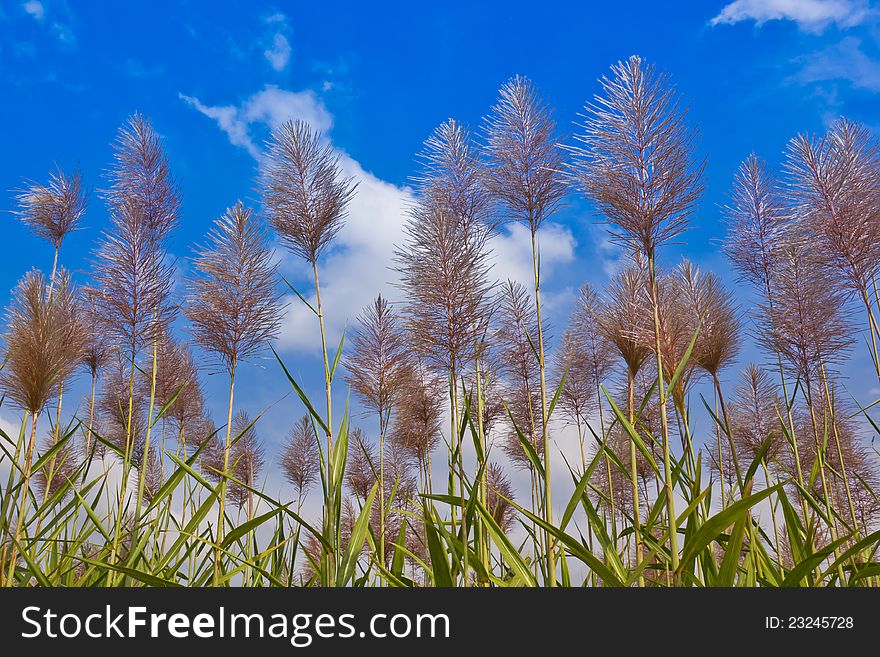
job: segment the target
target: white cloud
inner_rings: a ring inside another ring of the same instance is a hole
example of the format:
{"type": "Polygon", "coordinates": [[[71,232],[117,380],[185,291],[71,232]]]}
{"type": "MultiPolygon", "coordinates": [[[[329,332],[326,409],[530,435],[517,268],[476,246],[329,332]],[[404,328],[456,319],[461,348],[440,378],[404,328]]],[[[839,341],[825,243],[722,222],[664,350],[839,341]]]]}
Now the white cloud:
{"type": "Polygon", "coordinates": [[[264,55],[274,70],[281,71],[287,66],[291,55],[291,47],[286,37],[280,33],[276,33],[273,38],[271,47],[264,50],[264,55]]]}
{"type": "Polygon", "coordinates": [[[52,20],[47,20],[47,6],[39,0],[28,0],[21,5],[23,10],[35,20],[42,25],[63,45],[71,47],[75,45],[76,39],[73,31],[69,24],[73,17],[72,12],[65,2],[56,2],[51,5],[52,13],[56,18],[52,20]],[[60,14],[63,19],[57,18],[60,14]]]}
{"type": "Polygon", "coordinates": [[[40,22],[45,18],[45,9],[42,3],[38,0],[30,0],[22,4],[24,11],[30,15],[36,20],[40,22]]]}
{"type": "Polygon", "coordinates": [[[325,133],[332,127],[332,118],[321,100],[310,90],[295,92],[284,90],[272,85],[267,85],[263,90],[255,94],[239,105],[211,106],[205,105],[197,98],[180,93],[179,97],[204,115],[216,121],[218,125],[228,136],[232,144],[244,148],[256,159],[260,159],[260,150],[253,140],[252,129],[255,125],[264,125],[273,130],[289,119],[300,119],[308,123],[313,129],[325,133]]]}
{"type": "Polygon", "coordinates": [[[820,32],[833,22],[843,29],[862,23],[870,13],[865,2],[861,0],[736,0],[723,7],[720,13],[710,21],[710,25],[731,24],[752,20],[759,26],[771,20],[788,20],[796,22],[801,29],[813,32],[820,32]]]}
{"type": "Polygon", "coordinates": [[[801,82],[810,83],[843,80],[849,82],[855,87],[874,92],[880,92],[880,61],[873,59],[862,50],[860,40],[854,37],[846,37],[841,42],[825,49],[798,59],[803,65],[797,77],[801,82]]]}
{"type": "Polygon", "coordinates": [[[264,39],[265,48],[262,53],[274,70],[279,72],[285,69],[289,63],[292,51],[288,37],[291,31],[288,16],[279,12],[268,16],[263,19],[264,24],[269,28],[269,35],[264,39]]]}

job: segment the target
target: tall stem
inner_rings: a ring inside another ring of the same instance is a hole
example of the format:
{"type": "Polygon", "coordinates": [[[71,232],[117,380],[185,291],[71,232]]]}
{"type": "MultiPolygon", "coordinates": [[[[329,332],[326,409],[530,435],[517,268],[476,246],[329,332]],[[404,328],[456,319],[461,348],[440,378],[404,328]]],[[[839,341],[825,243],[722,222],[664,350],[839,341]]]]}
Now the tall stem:
{"type": "Polygon", "coordinates": [[[458,385],[456,371],[453,367],[452,390],[452,422],[454,430],[454,443],[457,454],[457,459],[453,459],[454,467],[457,471],[459,488],[459,496],[461,500],[461,532],[463,551],[463,561],[462,584],[465,588],[469,585],[468,548],[469,538],[469,529],[467,521],[464,477],[462,436],[460,430],[460,420],[458,404],[458,385]]]}
{"type": "MultiPolygon", "coordinates": [[[[777,350],[776,354],[778,367],[785,405],[792,450],[795,461],[798,484],[805,490],[805,481],[803,476],[803,472],[795,430],[794,420],[792,411],[793,399],[789,400],[787,389],[787,383],[781,354],[777,350]]],[[[763,291],[768,301],[768,307],[770,311],[770,316],[773,317],[774,308],[772,287],[768,278],[763,291]]],[[[805,527],[807,518],[809,514],[807,505],[803,495],[799,495],[805,527]]]]}
{"type": "MultiPolygon", "coordinates": [[[[544,495],[545,519],[549,526],[553,524],[553,516],[551,482],[551,466],[549,436],[549,422],[546,383],[544,342],[540,290],[540,267],[536,236],[536,228],[535,223],[531,221],[531,240],[535,289],[536,314],[538,333],[538,354],[540,374],[540,383],[542,418],[542,432],[544,455],[544,495]]],[[[549,583],[550,587],[556,587],[556,566],[555,541],[548,530],[545,534],[549,583]]]]}
{"type": "Polygon", "coordinates": [[[742,477],[741,470],[734,443],[732,433],[731,426],[721,384],[717,372],[712,372],[713,381],[721,409],[724,425],[724,431],[727,436],[729,446],[732,460],[740,489],[742,493],[744,484],[742,477]]]}
{"type": "Polygon", "coordinates": [[[58,263],[60,246],[56,246],[54,253],[53,263],[51,272],[47,298],[50,302],[52,297],[54,287],[54,283],[57,271],[57,267],[58,263]]]}
{"type": "MultiPolygon", "coordinates": [[[[319,321],[324,371],[327,421],[326,426],[326,437],[327,451],[326,466],[327,470],[326,479],[328,486],[335,481],[335,467],[333,451],[332,392],[332,382],[327,345],[323,306],[321,296],[319,276],[317,264],[317,259],[312,260],[315,284],[317,313],[319,321]]],[[[335,493],[325,498],[325,522],[331,533],[330,542],[332,549],[332,554],[326,554],[326,550],[322,550],[322,560],[325,566],[326,586],[335,586],[336,561],[339,550],[339,537],[335,521],[337,502],[335,493]]]]}
{"type": "MultiPolygon", "coordinates": [[[[641,564],[643,557],[643,549],[641,537],[641,529],[640,518],[641,508],[638,481],[637,454],[635,440],[631,438],[629,442],[630,449],[631,471],[633,499],[633,516],[637,566],[641,564]]],[[[634,373],[627,367],[628,413],[628,422],[633,426],[635,414],[634,385],[634,373]]],[[[638,587],[644,587],[644,577],[641,573],[638,578],[638,587]]]]}
{"type": "Polygon", "coordinates": [[[217,531],[214,565],[214,576],[213,583],[215,587],[219,585],[221,566],[221,547],[224,537],[225,508],[226,496],[226,486],[229,463],[229,455],[231,444],[232,423],[236,365],[234,359],[230,371],[230,379],[228,403],[226,433],[224,446],[223,469],[220,480],[219,491],[219,505],[217,531]]]}
{"type": "Polygon", "coordinates": [[[317,313],[319,320],[324,370],[325,380],[325,392],[327,411],[327,431],[328,467],[331,474],[333,472],[332,451],[332,434],[333,430],[332,415],[332,394],[331,387],[332,381],[329,361],[325,327],[324,314],[321,297],[318,269],[316,259],[312,262],[315,282],[317,313]]]}
{"type": "MultiPolygon", "coordinates": [[[[484,507],[488,504],[488,490],[487,469],[485,464],[487,449],[484,422],[484,402],[482,373],[479,356],[475,360],[475,382],[477,401],[477,420],[478,438],[481,454],[477,464],[478,471],[482,471],[479,483],[479,498],[484,507]]],[[[478,517],[477,526],[480,548],[481,562],[485,572],[489,573],[489,543],[488,530],[478,517]]],[[[483,584],[488,587],[488,581],[483,584]]]]}
{"type": "MultiPolygon", "coordinates": [[[[380,436],[379,443],[379,493],[380,515],[380,533],[379,537],[380,551],[379,549],[380,562],[383,568],[386,566],[385,553],[385,500],[384,493],[385,489],[384,466],[385,461],[384,454],[385,437],[387,428],[385,418],[384,410],[380,406],[379,413],[380,436]]],[[[380,577],[377,581],[381,583],[382,579],[380,577]]]]}
{"type": "MultiPolygon", "coordinates": [[[[823,442],[820,438],[812,396],[812,385],[808,377],[805,377],[805,384],[809,413],[815,441],[816,454],[826,508],[826,512],[828,516],[829,530],[833,541],[837,541],[837,529],[831,504],[831,500],[826,476],[825,467],[824,447],[823,442]]],[[[841,579],[843,582],[843,573],[842,568],[838,566],[841,579]]],[[[835,555],[839,556],[839,549],[835,549],[835,555]]]]}
{"type": "Polygon", "coordinates": [[[853,530],[858,536],[859,527],[852,496],[847,473],[846,466],[842,450],[836,419],[824,364],[820,364],[820,375],[824,386],[826,403],[829,412],[831,424],[842,475],[844,482],[849,509],[853,523],[853,530]]]}
{"type": "MultiPolygon", "coordinates": [[[[114,535],[111,550],[110,563],[115,563],[118,552],[122,529],[124,505],[127,494],[129,470],[131,465],[134,441],[132,437],[133,424],[132,420],[134,404],[134,383],[135,371],[136,345],[132,343],[130,357],[130,371],[128,391],[128,411],[126,419],[126,429],[123,459],[123,470],[121,474],[114,530],[114,535]]],[[[108,574],[108,586],[112,586],[115,580],[116,571],[111,570],[108,574]]]]}
{"type": "Polygon", "coordinates": [[[154,336],[153,341],[151,375],[150,396],[145,436],[144,451],[141,460],[138,477],[138,483],[136,503],[134,531],[137,532],[140,520],[141,508],[143,501],[147,469],[149,466],[149,461],[153,420],[158,362],[158,336],[154,336]]]}
{"type": "Polygon", "coordinates": [[[667,395],[664,381],[662,357],[660,346],[660,328],[659,309],[654,255],[653,251],[648,254],[651,299],[652,301],[656,360],[657,364],[659,405],[660,409],[661,433],[663,442],[664,484],[666,495],[667,510],[669,529],[669,544],[671,556],[671,565],[676,585],[679,579],[678,568],[679,564],[677,522],[672,484],[672,473],[669,434],[667,416],[667,395]]]}

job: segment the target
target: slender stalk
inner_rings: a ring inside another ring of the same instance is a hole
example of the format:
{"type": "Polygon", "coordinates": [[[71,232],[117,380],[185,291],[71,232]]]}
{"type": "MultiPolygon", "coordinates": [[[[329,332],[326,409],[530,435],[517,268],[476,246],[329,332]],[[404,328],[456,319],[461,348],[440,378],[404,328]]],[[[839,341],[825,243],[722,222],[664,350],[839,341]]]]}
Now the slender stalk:
{"type": "Polygon", "coordinates": [[[332,396],[331,385],[332,381],[330,369],[326,336],[323,307],[321,297],[317,260],[312,260],[315,283],[317,312],[320,328],[325,381],[325,391],[327,410],[327,433],[328,465],[329,474],[333,472],[332,439],[333,426],[332,417],[332,396]]]}
{"type": "MultiPolygon", "coordinates": [[[[633,500],[633,524],[636,552],[636,562],[639,566],[643,559],[643,549],[641,535],[641,508],[638,481],[637,454],[635,441],[631,438],[629,442],[630,450],[631,469],[633,500]]],[[[635,414],[634,385],[634,376],[632,371],[627,367],[628,415],[628,422],[633,426],[635,414]]],[[[638,587],[644,587],[644,577],[641,573],[638,578],[638,587]]]]}
{"type": "Polygon", "coordinates": [[[213,583],[215,587],[219,585],[221,566],[221,547],[224,536],[225,506],[226,496],[226,486],[229,464],[229,455],[231,446],[233,410],[235,383],[235,362],[234,360],[230,371],[230,380],[228,402],[226,432],[224,448],[223,469],[220,480],[219,493],[219,505],[214,565],[214,574],[213,583]]]}
{"type": "MultiPolygon", "coordinates": [[[[126,418],[126,441],[123,460],[123,470],[120,483],[112,546],[111,548],[110,563],[115,563],[118,552],[123,520],[124,503],[127,496],[128,477],[133,453],[132,425],[134,402],[134,394],[135,360],[136,352],[133,344],[130,356],[130,370],[128,396],[128,414],[126,418]]],[[[111,570],[108,574],[108,586],[112,586],[115,580],[116,571],[111,570]]]]}
{"type": "MultiPolygon", "coordinates": [[[[819,433],[811,391],[812,387],[809,377],[805,377],[805,384],[809,413],[815,441],[816,454],[826,509],[828,517],[829,529],[831,535],[832,541],[836,541],[838,537],[837,526],[832,509],[830,493],[827,481],[825,464],[824,449],[819,433]]],[[[841,580],[844,580],[843,568],[838,564],[838,570],[841,580]]],[[[839,557],[840,551],[838,547],[834,552],[839,557]]]]}
{"type": "Polygon", "coordinates": [[[669,434],[667,416],[667,394],[664,379],[662,357],[660,347],[660,331],[659,308],[654,253],[650,252],[648,257],[650,288],[653,311],[653,317],[655,340],[655,351],[657,364],[659,405],[660,414],[664,470],[664,485],[666,492],[667,513],[669,528],[669,543],[671,559],[671,564],[675,585],[679,584],[679,575],[678,571],[679,561],[677,527],[677,521],[672,484],[672,473],[669,434]]]}
{"type": "MultiPolygon", "coordinates": [[[[549,423],[545,367],[545,357],[540,288],[540,265],[537,245],[535,223],[531,220],[531,241],[535,290],[536,313],[538,332],[538,353],[540,376],[541,408],[542,412],[542,433],[544,453],[544,495],[545,519],[549,526],[553,524],[552,494],[551,485],[551,468],[549,434],[549,423]]],[[[556,587],[556,567],[555,540],[549,532],[545,532],[549,583],[550,587],[556,587]]]]}
{"type": "MultiPolygon", "coordinates": [[[[488,469],[485,465],[487,448],[484,424],[484,399],[481,367],[479,358],[475,358],[475,381],[477,400],[477,418],[478,440],[480,446],[481,454],[477,464],[477,469],[482,471],[479,484],[479,498],[484,507],[488,503],[488,486],[487,473],[488,469]]],[[[488,573],[490,571],[489,556],[490,549],[489,544],[488,530],[478,518],[477,533],[479,538],[481,561],[484,571],[488,573]]],[[[488,580],[483,584],[488,587],[488,580]]]]}
{"type": "Polygon", "coordinates": [[[54,288],[54,283],[57,271],[57,267],[59,258],[60,245],[55,248],[54,252],[53,263],[51,272],[47,298],[51,302],[52,295],[54,288]]]}
{"type": "Polygon", "coordinates": [[[855,510],[844,458],[841,446],[834,409],[824,364],[820,364],[820,374],[825,392],[826,405],[829,411],[832,429],[839,461],[850,513],[853,523],[853,529],[858,537],[859,525],[855,510]]]}
{"type": "MultiPolygon", "coordinates": [[[[722,510],[726,508],[725,489],[725,475],[724,460],[722,448],[722,429],[720,425],[716,423],[716,432],[718,455],[718,468],[720,475],[720,480],[721,506],[722,510]]],[[[718,417],[719,409],[717,387],[713,394],[714,400],[714,407],[715,416],[718,417]]]]}
{"type": "Polygon", "coordinates": [[[741,470],[734,443],[731,426],[721,384],[716,371],[711,374],[721,409],[724,425],[724,432],[727,436],[729,445],[731,452],[731,458],[741,491],[744,485],[741,470]]]}
{"type": "Polygon", "coordinates": [[[146,473],[149,462],[151,439],[151,435],[153,423],[153,414],[155,403],[156,384],[158,365],[158,338],[154,337],[153,341],[151,375],[150,397],[147,420],[144,445],[144,449],[138,474],[138,483],[135,514],[134,532],[137,533],[140,520],[141,508],[143,501],[146,477],[146,473]]]}
{"type": "Polygon", "coordinates": [[[386,567],[385,552],[385,501],[384,492],[385,488],[384,467],[384,450],[387,427],[387,422],[385,414],[380,407],[379,414],[380,433],[379,442],[379,493],[380,515],[379,555],[381,566],[386,567]]]}

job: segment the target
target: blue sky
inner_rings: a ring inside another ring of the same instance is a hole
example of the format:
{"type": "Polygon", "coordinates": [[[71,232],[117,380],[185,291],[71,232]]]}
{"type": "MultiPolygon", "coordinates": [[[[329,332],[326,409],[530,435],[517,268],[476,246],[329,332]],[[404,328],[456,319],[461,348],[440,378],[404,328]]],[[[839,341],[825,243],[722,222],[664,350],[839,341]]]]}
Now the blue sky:
{"type": "MultiPolygon", "coordinates": [[[[842,113],[880,131],[880,11],[875,3],[852,0],[738,0],[734,2],[524,3],[372,3],[76,2],[60,0],[3,1],[0,5],[0,151],[0,212],[14,209],[13,191],[24,179],[43,180],[54,161],[67,168],[79,165],[88,184],[101,188],[116,130],[134,110],[147,114],[163,138],[184,193],[183,224],[174,241],[181,274],[185,274],[191,245],[201,240],[211,221],[239,198],[255,203],[253,188],[261,144],[269,128],[287,118],[302,118],[325,131],[341,154],[344,168],[362,181],[349,223],[322,270],[333,336],[380,290],[398,299],[387,264],[402,223],[415,156],[424,138],[440,122],[451,116],[477,128],[502,82],[517,73],[531,77],[555,106],[561,128],[573,131],[578,111],[597,90],[597,78],[618,60],[637,53],[668,71],[691,107],[691,121],[701,129],[700,150],[708,157],[707,190],[685,244],[666,253],[670,264],[682,253],[731,280],[712,240],[720,237],[719,212],[737,165],[753,150],[778,166],[786,141],[800,131],[818,131],[842,113]]],[[[574,198],[542,237],[550,321],[560,334],[575,290],[585,279],[601,285],[617,259],[589,206],[574,198]]],[[[0,277],[0,303],[29,266],[50,267],[51,251],[9,216],[0,220],[0,238],[6,246],[0,277]]],[[[292,303],[279,348],[293,370],[315,384],[317,329],[302,308],[292,303]]],[[[95,195],[83,230],[69,238],[62,253],[62,263],[84,276],[96,237],[107,216],[95,195]]],[[[254,411],[288,391],[273,363],[249,369],[241,398],[254,411]]],[[[495,241],[496,274],[526,279],[530,266],[525,234],[516,229],[495,241]]],[[[268,415],[268,440],[276,440],[291,422],[293,400],[285,399],[268,415]]],[[[305,285],[305,269],[292,258],[284,258],[284,274],[305,285]]],[[[219,390],[223,383],[212,376],[208,389],[219,390]]]]}

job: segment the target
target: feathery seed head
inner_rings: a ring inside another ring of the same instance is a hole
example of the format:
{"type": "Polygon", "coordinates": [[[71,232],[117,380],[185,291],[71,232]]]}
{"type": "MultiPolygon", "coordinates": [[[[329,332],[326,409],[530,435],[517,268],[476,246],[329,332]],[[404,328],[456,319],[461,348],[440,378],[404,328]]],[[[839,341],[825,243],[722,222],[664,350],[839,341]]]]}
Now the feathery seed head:
{"type": "Polygon", "coordinates": [[[258,356],[279,333],[281,313],[276,286],[277,265],[272,262],[273,256],[266,233],[246,207],[240,201],[215,222],[207,238],[207,244],[199,250],[194,263],[196,276],[189,286],[189,303],[186,313],[191,323],[195,342],[218,360],[228,372],[233,373],[238,363],[258,356]]]}
{"type": "Polygon", "coordinates": [[[284,122],[272,135],[267,145],[267,162],[262,183],[263,206],[272,226],[289,249],[314,265],[342,227],[347,214],[347,208],[355,192],[356,185],[351,178],[343,177],[339,164],[339,157],[330,144],[324,144],[320,135],[302,120],[284,122]]]}
{"type": "Polygon", "coordinates": [[[15,214],[35,235],[47,241],[58,249],[67,235],[78,228],[87,206],[89,193],[83,186],[80,172],[66,173],[58,167],[51,173],[47,185],[32,183],[16,195],[19,207],[15,214]]]}

